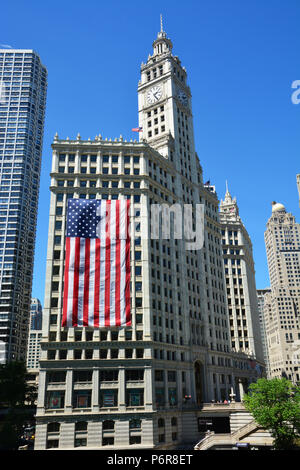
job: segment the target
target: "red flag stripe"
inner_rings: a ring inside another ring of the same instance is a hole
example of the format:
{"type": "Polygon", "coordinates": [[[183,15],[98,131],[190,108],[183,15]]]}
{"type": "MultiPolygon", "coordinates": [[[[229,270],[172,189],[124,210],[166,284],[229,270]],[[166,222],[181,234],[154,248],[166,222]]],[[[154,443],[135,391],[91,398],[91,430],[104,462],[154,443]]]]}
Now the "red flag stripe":
{"type": "Polygon", "coordinates": [[[110,232],[111,210],[111,202],[109,199],[106,203],[106,238],[105,242],[106,246],[105,271],[105,326],[110,326],[110,278],[111,270],[110,272],[111,256],[111,247],[110,232]]]}
{"type": "Polygon", "coordinates": [[[95,327],[99,327],[99,310],[100,288],[100,239],[96,239],[95,244],[95,283],[94,290],[95,288],[94,295],[94,325],[95,327]]]}
{"type": "Polygon", "coordinates": [[[70,240],[67,236],[66,241],[66,246],[65,263],[64,282],[64,286],[63,307],[63,312],[62,325],[63,327],[67,326],[67,317],[68,297],[69,277],[69,271],[70,251],[70,240]]]}
{"type": "Polygon", "coordinates": [[[116,241],[115,254],[116,260],[115,265],[116,269],[115,282],[115,321],[117,326],[121,326],[120,311],[120,271],[121,267],[120,262],[120,241],[119,237],[120,231],[120,204],[116,204],[116,241]]]}
{"type": "Polygon", "coordinates": [[[130,231],[129,222],[130,201],[128,198],[127,203],[127,224],[126,228],[127,232],[126,237],[126,271],[125,297],[125,306],[126,324],[128,327],[131,323],[130,316],[130,260],[130,238],[129,229],[130,231]]]}
{"type": "Polygon", "coordinates": [[[74,271],[73,292],[73,317],[72,322],[73,326],[77,326],[78,322],[78,299],[79,279],[79,275],[80,253],[80,238],[76,238],[75,241],[75,250],[74,267],[74,271]]]}

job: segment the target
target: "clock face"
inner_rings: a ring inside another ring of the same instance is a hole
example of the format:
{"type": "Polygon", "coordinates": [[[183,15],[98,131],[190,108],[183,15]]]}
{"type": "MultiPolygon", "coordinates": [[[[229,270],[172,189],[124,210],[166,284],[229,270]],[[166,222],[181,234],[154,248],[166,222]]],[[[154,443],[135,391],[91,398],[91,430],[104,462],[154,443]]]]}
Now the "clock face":
{"type": "Polygon", "coordinates": [[[147,102],[148,104],[152,104],[156,102],[161,98],[162,94],[162,90],[160,86],[154,86],[148,91],[147,96],[147,102]]]}
{"type": "Polygon", "coordinates": [[[178,94],[178,98],[183,105],[187,105],[188,103],[188,99],[186,95],[183,91],[179,91],[178,94]]]}

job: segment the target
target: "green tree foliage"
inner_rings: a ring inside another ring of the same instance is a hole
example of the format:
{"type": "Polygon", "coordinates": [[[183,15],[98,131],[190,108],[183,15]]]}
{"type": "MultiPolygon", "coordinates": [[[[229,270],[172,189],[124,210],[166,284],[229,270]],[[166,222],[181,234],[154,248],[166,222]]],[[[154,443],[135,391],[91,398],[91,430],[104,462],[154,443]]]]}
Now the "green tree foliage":
{"type": "Polygon", "coordinates": [[[258,424],[269,431],[274,439],[273,444],[275,449],[289,449],[293,447],[296,439],[300,436],[300,387],[295,387],[291,382],[284,378],[268,380],[263,378],[249,386],[249,393],[244,396],[244,403],[245,407],[252,415],[258,424]]]}
{"type": "Polygon", "coordinates": [[[1,416],[0,425],[0,450],[13,450],[18,448],[19,441],[24,423],[32,419],[32,412],[25,406],[25,402],[33,405],[37,395],[35,386],[28,386],[26,382],[26,367],[24,362],[14,361],[6,364],[0,365],[0,406],[4,412],[1,416]]]}
{"type": "Polygon", "coordinates": [[[0,402],[1,406],[7,406],[14,409],[17,405],[23,405],[25,400],[27,386],[26,383],[26,367],[24,362],[18,361],[13,361],[6,364],[0,365],[0,402]]]}

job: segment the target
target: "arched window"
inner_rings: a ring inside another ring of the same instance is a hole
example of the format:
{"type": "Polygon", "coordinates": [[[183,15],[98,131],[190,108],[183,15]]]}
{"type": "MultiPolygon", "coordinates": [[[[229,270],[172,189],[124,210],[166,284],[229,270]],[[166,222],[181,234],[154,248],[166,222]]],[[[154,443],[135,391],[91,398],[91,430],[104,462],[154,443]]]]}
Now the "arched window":
{"type": "Polygon", "coordinates": [[[60,430],[60,423],[56,422],[51,422],[53,423],[48,423],[47,430],[48,433],[58,433],[60,430]]]}
{"type": "Polygon", "coordinates": [[[107,420],[103,422],[103,430],[114,430],[114,426],[115,424],[113,420],[107,420]]]}
{"type": "Polygon", "coordinates": [[[129,429],[141,429],[141,420],[139,419],[131,419],[129,422],[129,429]]]}
{"type": "Polygon", "coordinates": [[[87,422],[83,421],[80,421],[75,423],[75,431],[87,431],[87,422]]]}
{"type": "Polygon", "coordinates": [[[159,418],[158,421],[158,427],[164,427],[165,426],[165,422],[163,418],[159,418]]]}

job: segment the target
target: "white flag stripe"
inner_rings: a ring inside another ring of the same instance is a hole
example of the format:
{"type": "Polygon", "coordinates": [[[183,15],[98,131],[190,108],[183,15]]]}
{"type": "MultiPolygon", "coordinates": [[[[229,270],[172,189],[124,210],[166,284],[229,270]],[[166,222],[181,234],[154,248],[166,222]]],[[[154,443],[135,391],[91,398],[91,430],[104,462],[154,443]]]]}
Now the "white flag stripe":
{"type": "Polygon", "coordinates": [[[78,305],[77,322],[78,326],[82,326],[83,324],[83,315],[84,301],[85,267],[85,239],[81,237],[80,242],[80,246],[79,265],[79,269],[78,290],[78,305]]]}
{"type": "MultiPolygon", "coordinates": [[[[122,239],[121,238],[120,245],[121,245],[120,250],[121,251],[120,256],[121,264],[120,271],[121,269],[120,278],[120,288],[121,292],[125,292],[126,272],[126,261],[125,263],[126,258],[125,254],[126,246],[126,240],[122,239]]],[[[126,324],[125,307],[125,296],[121,296],[120,301],[120,306],[121,324],[126,324]]]]}
{"type": "Polygon", "coordinates": [[[111,250],[110,255],[110,311],[109,309],[110,315],[109,324],[113,326],[115,319],[115,285],[116,251],[116,241],[115,243],[116,235],[116,222],[117,224],[116,218],[117,214],[116,213],[116,201],[112,199],[111,203],[110,224],[110,238],[111,242],[110,247],[111,250]]]}
{"type": "Polygon", "coordinates": [[[125,239],[127,238],[127,216],[126,218],[127,213],[126,209],[127,205],[127,201],[126,199],[122,199],[120,202],[120,239],[124,240],[125,239]]]}
{"type": "Polygon", "coordinates": [[[104,309],[105,303],[105,268],[106,248],[105,241],[101,240],[100,261],[100,283],[99,304],[99,326],[105,326],[105,307],[104,309]]]}
{"type": "Polygon", "coordinates": [[[69,267],[68,289],[67,308],[67,326],[72,326],[72,320],[73,302],[73,298],[74,276],[74,272],[75,250],[75,240],[74,238],[70,238],[70,246],[69,267]]]}
{"type": "Polygon", "coordinates": [[[94,323],[94,302],[95,282],[95,268],[96,268],[95,264],[96,260],[95,261],[96,245],[96,239],[91,239],[90,242],[90,263],[89,284],[89,289],[88,310],[88,324],[92,326],[94,323]]]}

